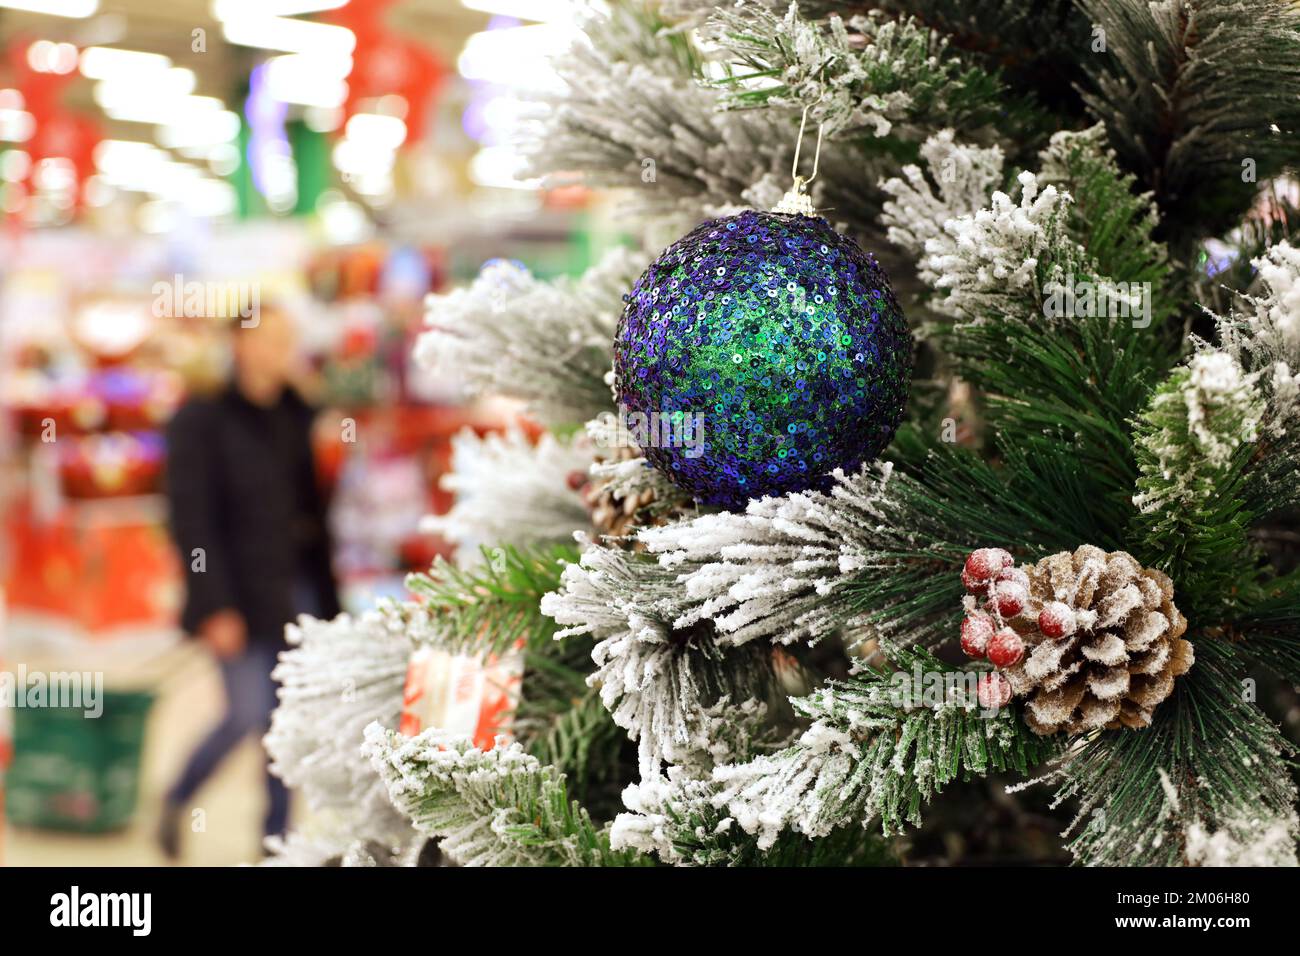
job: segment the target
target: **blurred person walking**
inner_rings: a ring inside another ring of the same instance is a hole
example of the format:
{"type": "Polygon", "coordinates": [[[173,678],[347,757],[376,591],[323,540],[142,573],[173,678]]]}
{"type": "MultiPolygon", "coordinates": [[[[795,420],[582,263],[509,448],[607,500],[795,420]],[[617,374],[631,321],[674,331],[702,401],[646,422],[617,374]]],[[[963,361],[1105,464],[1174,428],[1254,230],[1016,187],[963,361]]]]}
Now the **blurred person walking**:
{"type": "MultiPolygon", "coordinates": [[[[217,658],[226,697],[226,713],[195,750],[165,800],[159,835],[163,852],[172,860],[180,856],[182,822],[188,815],[189,802],[226,756],[251,733],[265,734],[277,699],[272,673],[279,652],[285,648],[284,626],[302,612],[329,619],[339,612],[323,496],[318,488],[310,439],[314,411],[294,385],[298,363],[296,330],[289,316],[263,306],[256,324],[233,326],[233,376],[224,388],[212,397],[193,398],[180,409],[167,428],[167,487],[172,533],[185,569],[186,596],[180,624],[187,633],[199,637],[217,658]]],[[[283,834],[287,826],[289,795],[283,783],[268,771],[264,836],[283,834]]]]}

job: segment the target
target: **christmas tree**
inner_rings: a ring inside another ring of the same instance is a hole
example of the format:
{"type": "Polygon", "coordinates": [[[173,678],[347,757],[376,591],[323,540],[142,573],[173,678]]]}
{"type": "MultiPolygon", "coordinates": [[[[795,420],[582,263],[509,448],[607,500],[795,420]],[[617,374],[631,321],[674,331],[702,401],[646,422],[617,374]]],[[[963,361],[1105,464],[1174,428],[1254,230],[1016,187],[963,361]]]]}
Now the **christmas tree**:
{"type": "Polygon", "coordinates": [[[1298,826],[1291,743],[1265,705],[1300,682],[1300,576],[1290,545],[1300,493],[1300,187],[1300,9],[1282,0],[888,0],[875,4],[624,0],[586,18],[583,41],[557,62],[568,94],[543,107],[527,133],[531,174],[623,191],[644,235],[576,280],[540,281],[515,263],[491,263],[471,286],[431,300],[419,361],[455,371],[477,392],[518,397],[547,434],[459,438],[452,511],[434,522],[459,553],[409,581],[414,597],[353,618],[300,622],[278,672],[284,690],[268,741],[278,771],[319,812],[274,850],[286,864],[693,865],[875,864],[907,858],[901,839],[956,790],[984,804],[1037,800],[1079,864],[1294,863],[1298,826]],[[409,660],[421,648],[480,657],[522,654],[521,697],[494,747],[435,728],[398,732],[409,660]]]}

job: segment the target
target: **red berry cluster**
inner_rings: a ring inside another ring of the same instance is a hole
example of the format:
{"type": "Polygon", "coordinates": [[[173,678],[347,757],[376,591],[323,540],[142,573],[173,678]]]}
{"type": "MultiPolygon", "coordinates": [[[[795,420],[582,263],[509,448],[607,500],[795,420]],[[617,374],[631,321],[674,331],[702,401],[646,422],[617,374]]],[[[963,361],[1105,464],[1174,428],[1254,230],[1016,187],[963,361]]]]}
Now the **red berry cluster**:
{"type": "MultiPolygon", "coordinates": [[[[1019,633],[1005,622],[1023,613],[1029,603],[1029,581],[1025,572],[1015,567],[1012,554],[1001,548],[979,548],[967,557],[961,574],[964,587],[973,597],[985,599],[983,609],[971,609],[961,626],[961,647],[970,658],[989,660],[998,669],[1012,667],[1024,657],[1025,645],[1019,633]]],[[[1012,687],[1002,674],[995,672],[981,676],[977,686],[977,696],[982,707],[997,708],[1010,702],[1012,687]]]]}
{"type": "MultiPolygon", "coordinates": [[[[1025,642],[1021,634],[1033,631],[1029,579],[1024,571],[1014,566],[1014,560],[1010,553],[1001,548],[979,548],[967,557],[961,575],[964,587],[972,597],[967,599],[968,613],[961,625],[961,648],[970,658],[986,659],[999,670],[1015,666],[1024,658],[1025,642]],[[1008,621],[1023,616],[1017,627],[1009,626],[1008,621]],[[979,598],[985,600],[982,607],[976,606],[979,598]]],[[[1072,636],[1079,623],[1075,612],[1068,604],[1058,601],[1043,603],[1037,614],[1037,630],[1045,638],[1053,640],[1072,636]]],[[[982,676],[977,685],[977,695],[981,706],[995,708],[1006,704],[1012,696],[1012,688],[1006,677],[996,671],[982,676]]]]}
{"type": "Polygon", "coordinates": [[[1023,641],[1015,630],[1005,624],[1006,620],[1020,615],[1029,602],[1029,581],[1025,572],[1015,567],[1011,553],[999,548],[981,548],[968,555],[962,573],[962,581],[968,592],[985,600],[984,610],[972,610],[963,622],[961,644],[963,651],[972,658],[986,658],[998,668],[1009,667],[1019,662],[1024,652],[1023,641]]]}

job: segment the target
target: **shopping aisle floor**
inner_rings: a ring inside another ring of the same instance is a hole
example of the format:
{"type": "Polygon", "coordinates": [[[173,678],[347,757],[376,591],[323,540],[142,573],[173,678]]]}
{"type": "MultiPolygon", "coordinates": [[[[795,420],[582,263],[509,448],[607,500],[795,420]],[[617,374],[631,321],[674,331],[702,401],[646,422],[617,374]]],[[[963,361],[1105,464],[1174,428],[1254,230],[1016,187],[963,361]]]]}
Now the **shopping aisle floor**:
{"type": "MultiPolygon", "coordinates": [[[[140,801],[133,824],[127,830],[101,835],[82,835],[8,827],[0,855],[0,864],[15,866],[153,866],[167,863],[154,841],[161,798],[193,748],[219,716],[223,701],[218,671],[208,656],[191,644],[175,652],[179,655],[176,674],[162,685],[148,725],[142,772],[140,801]]],[[[224,866],[255,862],[261,858],[260,831],[265,802],[260,743],[251,737],[230,756],[195,799],[193,808],[203,810],[203,830],[185,832],[182,865],[224,866]]]]}

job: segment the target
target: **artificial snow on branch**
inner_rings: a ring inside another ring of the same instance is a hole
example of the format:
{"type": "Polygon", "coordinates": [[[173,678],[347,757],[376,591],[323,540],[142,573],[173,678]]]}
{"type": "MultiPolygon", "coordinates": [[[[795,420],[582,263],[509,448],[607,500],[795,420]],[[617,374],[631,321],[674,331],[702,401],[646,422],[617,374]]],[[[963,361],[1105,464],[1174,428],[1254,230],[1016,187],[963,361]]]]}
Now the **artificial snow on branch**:
{"type": "Polygon", "coordinates": [[[991,192],[1002,181],[1004,160],[1001,149],[996,146],[981,148],[955,142],[953,131],[948,128],[928,138],[919,151],[938,186],[938,196],[919,166],[910,163],[901,169],[902,178],[895,177],[881,182],[881,189],[893,198],[884,203],[882,220],[887,227],[887,239],[907,251],[919,264],[919,278],[933,287],[941,277],[928,270],[925,252],[927,241],[942,234],[946,223],[955,218],[972,215],[984,206],[991,192]]]}
{"type": "Polygon", "coordinates": [[[948,40],[913,18],[890,19],[878,13],[852,17],[846,22],[834,13],[823,22],[806,19],[794,2],[781,17],[760,4],[741,2],[730,8],[719,7],[705,31],[725,47],[737,63],[725,81],[729,91],[722,104],[727,108],[768,107],[797,111],[809,106],[809,120],[823,125],[827,138],[880,138],[892,134],[915,142],[940,123],[974,132],[996,120],[1004,129],[1012,119],[1001,82],[978,67],[965,64],[948,49],[948,40]]]}
{"type": "MultiPolygon", "coordinates": [[[[835,485],[828,494],[813,492],[751,501],[744,513],[719,513],[640,532],[640,539],[666,569],[676,570],[688,600],[674,624],[683,628],[704,619],[714,621],[722,644],[741,645],[752,641],[813,644],[841,630],[855,639],[886,636],[899,644],[930,643],[947,637],[941,622],[953,620],[952,603],[961,589],[942,575],[944,567],[957,566],[970,547],[964,537],[981,533],[952,510],[935,508],[943,497],[885,462],[849,476],[837,472],[835,485]]],[[[1015,523],[1025,526],[1027,515],[1016,514],[1015,523]]],[[[986,517],[1000,512],[984,508],[986,517]]]]}
{"type": "MultiPolygon", "coordinates": [[[[750,187],[770,178],[765,195],[753,199],[769,207],[786,183],[794,142],[788,116],[765,113],[730,113],[716,111],[717,93],[703,85],[705,59],[688,33],[668,30],[651,3],[617,4],[605,15],[593,14],[582,23],[587,37],[554,63],[568,90],[551,102],[523,147],[528,160],[527,175],[560,177],[578,169],[586,185],[630,189],[634,206],[657,217],[682,213],[696,223],[703,214],[720,214],[744,200],[750,187]]],[[[831,163],[824,172],[833,179],[836,174],[831,163]]],[[[845,182],[856,176],[840,174],[845,182]]]]}
{"type": "MultiPolygon", "coordinates": [[[[925,253],[919,265],[920,274],[931,277],[939,297],[934,306],[955,317],[975,321],[1013,297],[1042,301],[1049,290],[1039,276],[1040,259],[1063,244],[1066,205],[1072,200],[1053,185],[1040,188],[1036,175],[1026,171],[1016,177],[1020,187],[1018,200],[997,189],[991,194],[991,207],[944,222],[943,232],[925,243],[925,253]]],[[[1056,262],[1047,279],[1053,283],[1064,278],[1065,270],[1056,262]]]]}
{"type": "Polygon", "coordinates": [[[1217,490],[1239,447],[1255,440],[1265,406],[1257,386],[1257,375],[1245,373],[1234,357],[1222,351],[1205,351],[1194,356],[1185,368],[1177,369],[1156,392],[1137,429],[1136,445],[1141,475],[1133,502],[1145,513],[1161,512],[1176,521],[1178,510],[1198,505],[1217,490]]]}
{"type": "Polygon", "coordinates": [[[455,502],[446,514],[426,517],[420,526],[423,531],[439,534],[456,545],[457,563],[468,564],[478,559],[482,550],[507,542],[522,548],[570,541],[574,531],[589,527],[591,517],[572,484],[573,475],[585,476],[593,461],[593,449],[582,438],[562,440],[546,433],[533,442],[519,428],[481,436],[466,428],[452,439],[454,469],[441,478],[442,487],[455,495],[455,502]]]}
{"type": "Polygon", "coordinates": [[[772,681],[770,650],[763,648],[735,649],[717,640],[708,622],[678,628],[673,622],[681,613],[682,594],[675,572],[662,568],[647,557],[593,545],[584,551],[580,562],[566,567],[559,590],[543,597],[540,610],[564,627],[556,638],[588,634],[598,639],[591,655],[597,667],[589,678],[618,725],[637,741],[643,777],[656,773],[661,763],[685,764],[710,751],[708,710],[725,699],[745,708],[749,700],[766,700],[772,681]]]}
{"type": "Polygon", "coordinates": [[[441,840],[441,849],[465,866],[603,866],[636,865],[646,861],[638,855],[610,850],[608,833],[596,826],[585,810],[569,799],[563,775],[524,752],[521,745],[500,740],[488,751],[479,750],[466,740],[430,729],[414,737],[404,737],[374,723],[366,729],[364,750],[394,801],[420,833],[441,840]]]}
{"type": "MultiPolygon", "coordinates": [[[[373,723],[395,728],[401,715],[403,688],[413,641],[376,611],[357,617],[343,615],[329,622],[303,617],[285,630],[290,649],[283,653],[272,675],[280,684],[279,699],[265,743],[273,770],[287,785],[301,790],[313,809],[336,817],[324,846],[335,847],[373,841],[392,846],[407,844],[414,834],[388,800],[387,791],[360,750],[365,727],[373,723]]],[[[313,845],[309,834],[281,848],[284,852],[313,845]]]]}
{"type": "Polygon", "coordinates": [[[503,260],[489,262],[470,286],[442,295],[431,295],[427,302],[427,330],[417,342],[415,357],[432,374],[463,382],[469,393],[507,396],[528,402],[530,411],[548,425],[583,423],[611,405],[604,378],[611,365],[614,329],[622,309],[622,295],[646,266],[645,258],[621,247],[613,250],[575,282],[564,277],[550,282],[537,279],[520,263],[503,260]]]}
{"type": "Polygon", "coordinates": [[[1258,374],[1270,405],[1267,426],[1274,435],[1283,435],[1300,415],[1300,251],[1284,240],[1251,262],[1263,291],[1259,296],[1241,295],[1248,311],[1235,311],[1217,320],[1221,348],[1246,370],[1258,374]]]}
{"type": "Polygon", "coordinates": [[[832,682],[809,696],[792,700],[796,711],[813,722],[791,747],[741,763],[716,767],[710,787],[701,782],[645,781],[625,796],[633,813],[619,819],[614,826],[620,845],[638,845],[673,858],[678,830],[707,804],[727,814],[714,825],[723,834],[733,824],[756,838],[759,850],[770,849],[788,829],[818,839],[846,826],[866,827],[876,819],[886,835],[920,823],[920,805],[952,781],[1001,770],[1025,771],[1054,753],[1057,746],[1030,733],[1013,710],[980,704],[975,675],[958,672],[922,651],[893,651],[891,656],[899,671],[879,670],[846,682],[832,682]]]}

